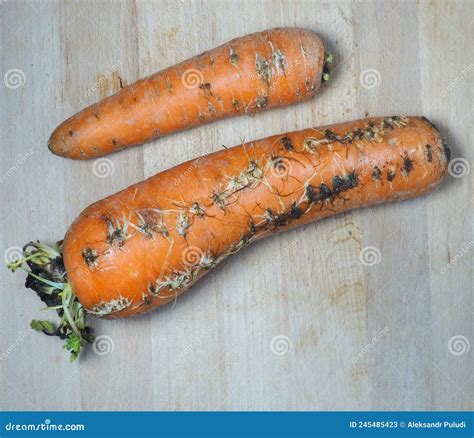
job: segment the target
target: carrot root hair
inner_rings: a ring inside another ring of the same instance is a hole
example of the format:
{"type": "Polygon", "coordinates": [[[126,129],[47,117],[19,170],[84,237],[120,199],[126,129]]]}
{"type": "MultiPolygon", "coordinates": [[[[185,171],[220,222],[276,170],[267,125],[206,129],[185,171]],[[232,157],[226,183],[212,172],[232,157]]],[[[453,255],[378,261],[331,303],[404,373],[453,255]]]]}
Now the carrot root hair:
{"type": "Polygon", "coordinates": [[[51,247],[38,242],[31,241],[23,247],[23,257],[7,264],[8,268],[14,273],[18,268],[24,270],[27,274],[25,286],[35,291],[39,297],[46,305],[45,310],[55,310],[60,319],[59,323],[54,323],[48,320],[31,320],[30,327],[34,330],[39,331],[49,336],[56,336],[65,341],[64,348],[70,352],[70,360],[74,361],[79,355],[82,348],[94,341],[92,330],[86,323],[86,311],[75,295],[68,280],[63,261],[62,248],[62,240],[51,247]]]}

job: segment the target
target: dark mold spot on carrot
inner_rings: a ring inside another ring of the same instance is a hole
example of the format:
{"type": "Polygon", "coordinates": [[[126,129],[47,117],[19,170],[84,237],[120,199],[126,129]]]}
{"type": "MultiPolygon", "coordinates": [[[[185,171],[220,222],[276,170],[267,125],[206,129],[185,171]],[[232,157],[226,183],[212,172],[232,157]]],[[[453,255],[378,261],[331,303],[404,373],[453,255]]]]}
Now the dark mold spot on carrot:
{"type": "Polygon", "coordinates": [[[272,51],[272,61],[277,70],[277,73],[280,74],[280,70],[285,76],[286,61],[284,56],[280,49],[275,50],[273,45],[271,41],[267,41],[272,51]]]}
{"type": "Polygon", "coordinates": [[[69,130],[69,134],[72,138],[73,135],[73,131],[71,130],[69,130]]]}
{"type": "Polygon", "coordinates": [[[409,173],[413,170],[414,166],[413,165],[413,160],[410,159],[406,153],[405,156],[403,158],[403,166],[401,171],[403,176],[406,177],[408,177],[409,173]]]}
{"type": "Polygon", "coordinates": [[[143,294],[142,299],[144,305],[150,305],[152,302],[152,300],[148,294],[143,294]]]}
{"type": "Polygon", "coordinates": [[[210,102],[208,102],[208,107],[209,111],[213,117],[214,115],[215,117],[216,113],[215,106],[210,102]]]}
{"type": "Polygon", "coordinates": [[[382,174],[380,169],[378,168],[380,167],[375,166],[373,169],[372,174],[372,178],[376,181],[380,181],[381,179],[382,174]]]}
{"type": "Polygon", "coordinates": [[[305,86],[307,91],[313,91],[315,89],[315,85],[313,84],[311,80],[307,79],[305,81],[305,86]]]}
{"type": "Polygon", "coordinates": [[[265,59],[261,58],[261,57],[257,52],[256,57],[256,68],[258,76],[261,79],[268,83],[269,83],[272,76],[272,73],[270,63],[265,59]]]}
{"type": "Polygon", "coordinates": [[[256,105],[255,103],[256,108],[260,109],[266,107],[268,103],[268,99],[267,97],[263,95],[259,95],[256,100],[256,105]]]}
{"type": "Polygon", "coordinates": [[[211,84],[209,83],[201,83],[199,86],[200,89],[204,91],[211,96],[212,96],[211,89],[211,84]]]}
{"type": "Polygon", "coordinates": [[[237,66],[239,62],[239,55],[237,54],[232,46],[230,46],[230,50],[229,61],[234,67],[238,67],[237,66]]]}
{"type": "Polygon", "coordinates": [[[296,203],[297,202],[293,202],[291,206],[290,215],[292,219],[297,219],[301,217],[303,213],[296,203]]]}
{"type": "Polygon", "coordinates": [[[112,140],[112,144],[115,145],[117,145],[118,142],[117,142],[116,138],[113,138],[112,140]]]}
{"type": "Polygon", "coordinates": [[[119,220],[115,219],[115,224],[111,219],[106,216],[103,216],[102,219],[106,222],[107,226],[107,235],[106,239],[109,244],[112,245],[116,244],[120,247],[124,245],[126,239],[127,233],[127,225],[125,221],[123,226],[121,225],[119,220]]]}
{"type": "Polygon", "coordinates": [[[286,136],[285,136],[281,138],[281,141],[284,147],[287,151],[291,151],[294,150],[293,144],[290,138],[286,136]]]}
{"type": "Polygon", "coordinates": [[[238,101],[234,98],[232,100],[232,105],[236,111],[237,112],[241,111],[240,110],[240,106],[238,101]]]}
{"type": "Polygon", "coordinates": [[[96,267],[98,266],[98,255],[96,250],[92,248],[88,247],[83,250],[82,255],[83,258],[85,263],[86,263],[89,268],[96,267]]]}
{"type": "Polygon", "coordinates": [[[389,169],[387,169],[387,180],[388,182],[392,182],[394,180],[395,176],[395,172],[393,170],[389,169]]]}
{"type": "Polygon", "coordinates": [[[168,92],[172,93],[173,91],[173,85],[170,77],[168,76],[167,75],[165,80],[166,82],[166,88],[168,91],[168,92]]]}
{"type": "Polygon", "coordinates": [[[446,159],[448,160],[446,161],[450,161],[451,157],[451,151],[448,145],[444,139],[442,139],[442,143],[446,159]]]}
{"type": "Polygon", "coordinates": [[[204,210],[198,202],[194,202],[191,207],[190,210],[190,212],[198,216],[198,217],[202,217],[205,215],[205,211],[204,210]]]}
{"type": "Polygon", "coordinates": [[[431,163],[433,159],[431,148],[432,147],[428,144],[426,144],[426,154],[428,162],[430,162],[431,163]]]}

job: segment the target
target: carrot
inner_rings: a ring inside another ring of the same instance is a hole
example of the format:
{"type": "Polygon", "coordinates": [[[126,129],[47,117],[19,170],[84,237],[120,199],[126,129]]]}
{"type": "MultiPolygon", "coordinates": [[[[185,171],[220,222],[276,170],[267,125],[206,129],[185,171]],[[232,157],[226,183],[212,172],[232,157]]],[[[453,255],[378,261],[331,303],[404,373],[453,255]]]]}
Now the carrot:
{"type": "MultiPolygon", "coordinates": [[[[372,118],[283,134],[229,148],[174,167],[91,205],[82,212],[68,230],[62,246],[52,249],[37,243],[31,243],[25,249],[24,259],[11,264],[9,268],[16,269],[26,261],[29,266],[27,285],[38,292],[47,305],[61,305],[62,317],[69,306],[58,294],[63,294],[75,307],[71,313],[78,329],[79,345],[90,338],[80,310],[105,318],[121,318],[143,313],[172,301],[225,258],[263,237],[352,209],[390,201],[412,198],[421,195],[439,184],[444,176],[449,158],[449,151],[436,128],[424,117],[394,117],[372,118]]],[[[51,334],[57,334],[54,326],[44,328],[36,321],[37,328],[51,334]]],[[[73,333],[67,320],[61,333],[68,337],[73,333]]]]}
{"type": "Polygon", "coordinates": [[[287,106],[311,98],[320,87],[321,81],[329,78],[328,64],[332,61],[332,55],[325,54],[323,43],[313,31],[295,28],[276,28],[235,39],[212,50],[154,74],[124,88],[118,93],[82,110],[58,126],[51,136],[48,146],[53,153],[72,159],[85,159],[101,156],[131,146],[137,145],[179,131],[226,117],[247,114],[253,114],[270,108],[287,106]]]}

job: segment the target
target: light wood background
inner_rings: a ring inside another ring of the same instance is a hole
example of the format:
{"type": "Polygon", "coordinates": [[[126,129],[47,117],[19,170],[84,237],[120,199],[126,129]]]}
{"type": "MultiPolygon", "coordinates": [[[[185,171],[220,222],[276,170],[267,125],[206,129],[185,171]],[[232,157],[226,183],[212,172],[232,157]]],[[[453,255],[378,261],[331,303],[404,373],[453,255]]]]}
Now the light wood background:
{"type": "MultiPolygon", "coordinates": [[[[437,123],[451,146],[461,176],[473,166],[474,15],[473,1],[364,2],[360,1],[101,1],[0,1],[1,36],[1,251],[7,258],[31,238],[50,243],[61,238],[78,213],[90,203],[159,171],[220,148],[277,133],[372,115],[423,114],[437,123]],[[115,168],[110,176],[99,179],[93,172],[94,162],[73,162],[53,156],[45,146],[54,126],[81,108],[118,90],[119,78],[126,84],[241,35],[277,26],[300,26],[318,31],[336,59],[330,84],[308,103],[251,117],[227,120],[165,138],[109,157],[115,168]]],[[[177,301],[175,305],[129,321],[93,321],[97,333],[111,337],[114,351],[100,357],[91,350],[73,365],[57,340],[28,331],[29,320],[40,315],[40,303],[31,291],[23,289],[24,276],[1,268],[0,321],[0,409],[171,410],[370,410],[473,409],[473,365],[473,170],[467,176],[448,178],[440,190],[420,199],[350,213],[267,239],[234,256],[177,301]],[[365,247],[375,247],[377,265],[365,266],[359,258],[365,247]]]]}

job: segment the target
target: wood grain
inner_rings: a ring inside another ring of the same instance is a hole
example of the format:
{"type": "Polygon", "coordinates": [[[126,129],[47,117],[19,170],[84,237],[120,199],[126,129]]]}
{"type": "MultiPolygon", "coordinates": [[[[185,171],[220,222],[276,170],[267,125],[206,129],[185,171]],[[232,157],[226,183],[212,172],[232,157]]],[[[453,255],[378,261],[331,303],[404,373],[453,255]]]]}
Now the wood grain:
{"type": "MultiPolygon", "coordinates": [[[[474,79],[474,23],[471,1],[372,2],[353,1],[142,1],[48,2],[11,1],[1,4],[1,71],[4,81],[0,86],[2,147],[1,152],[1,250],[6,256],[32,238],[50,243],[61,238],[76,215],[90,203],[168,167],[218,149],[276,133],[373,115],[422,114],[433,120],[445,135],[455,157],[474,163],[472,124],[474,79]],[[317,30],[336,59],[332,80],[311,102],[250,117],[221,121],[107,157],[105,177],[97,177],[100,162],[71,162],[51,155],[45,145],[55,125],[81,108],[131,82],[240,35],[278,26],[299,26],[317,30]],[[24,84],[16,89],[4,79],[12,68],[24,74],[24,84]]],[[[23,288],[23,277],[1,269],[0,322],[0,409],[65,410],[220,410],[473,409],[472,347],[463,354],[451,354],[449,347],[458,335],[473,344],[473,172],[460,178],[450,178],[437,192],[416,200],[349,213],[262,241],[227,261],[173,305],[129,321],[93,321],[97,332],[111,337],[115,347],[110,354],[100,356],[91,351],[72,365],[56,341],[28,331],[29,320],[39,315],[39,301],[23,288]],[[359,257],[367,247],[375,247],[380,255],[378,264],[364,266],[359,257]]]]}

